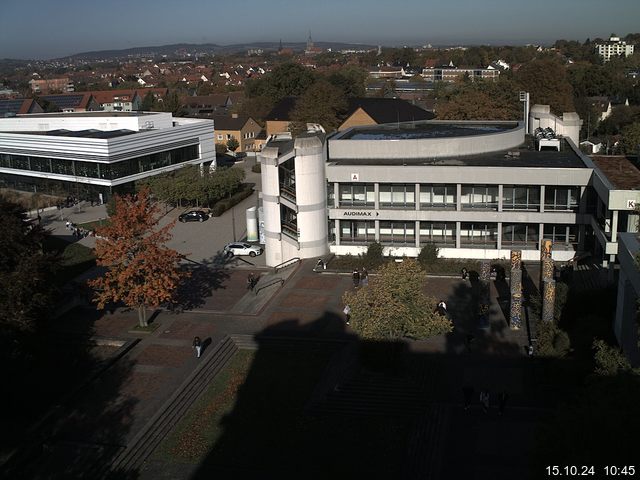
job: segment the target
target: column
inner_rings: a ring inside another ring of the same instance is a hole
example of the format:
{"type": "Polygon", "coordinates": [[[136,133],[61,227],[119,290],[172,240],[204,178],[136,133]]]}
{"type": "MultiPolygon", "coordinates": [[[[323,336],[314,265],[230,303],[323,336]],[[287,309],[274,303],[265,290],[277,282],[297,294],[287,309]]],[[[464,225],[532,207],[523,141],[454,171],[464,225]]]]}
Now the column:
{"type": "Polygon", "coordinates": [[[415,246],[416,248],[420,248],[420,221],[415,221],[415,246]]]}
{"type": "MultiPolygon", "coordinates": [[[[519,268],[512,268],[510,274],[510,291],[511,295],[510,312],[510,328],[513,330],[518,330],[521,328],[522,320],[522,270],[519,268]]],[[[513,257],[513,250],[512,255],[513,257]]]]}
{"type": "Polygon", "coordinates": [[[540,188],[540,203],[539,208],[541,213],[544,213],[545,209],[544,210],[545,191],[545,185],[541,185],[540,188]]]}
{"type": "Polygon", "coordinates": [[[555,280],[551,279],[546,279],[543,283],[543,295],[542,316],[542,320],[546,322],[553,322],[555,318],[555,296],[556,284],[555,280]]]}
{"type": "Polygon", "coordinates": [[[339,184],[338,182],[334,182],[334,208],[338,208],[340,207],[339,196],[339,184]]]}
{"type": "Polygon", "coordinates": [[[460,211],[462,210],[461,205],[462,185],[458,183],[457,185],[456,183],[456,211],[460,211]]]}
{"type": "Polygon", "coordinates": [[[376,242],[380,242],[380,222],[379,220],[375,220],[375,240],[376,242]]]}
{"type": "Polygon", "coordinates": [[[461,248],[461,235],[460,231],[461,227],[461,222],[457,221],[456,223],[455,221],[456,227],[456,247],[457,249],[461,248]]]}
{"type": "Polygon", "coordinates": [[[504,187],[501,183],[499,186],[498,184],[498,212],[502,212],[503,210],[503,193],[504,187]]]}
{"type": "Polygon", "coordinates": [[[613,243],[617,242],[617,238],[618,222],[619,211],[615,209],[612,213],[611,237],[611,242],[613,243]]]}
{"type": "Polygon", "coordinates": [[[420,185],[421,184],[417,183],[415,185],[415,210],[418,211],[420,210],[420,185]]]}
{"type": "Polygon", "coordinates": [[[335,219],[334,222],[335,222],[334,226],[335,230],[335,245],[338,246],[340,245],[340,221],[339,219],[335,219]]]}
{"type": "MultiPolygon", "coordinates": [[[[374,183],[374,196],[375,202],[374,206],[375,210],[379,210],[379,183],[375,182],[377,183],[374,183]]],[[[376,227],[376,232],[378,229],[376,225],[376,227]]]]}
{"type": "Polygon", "coordinates": [[[497,225],[497,250],[501,250],[502,248],[502,227],[503,223],[502,222],[498,222],[497,225]]]}

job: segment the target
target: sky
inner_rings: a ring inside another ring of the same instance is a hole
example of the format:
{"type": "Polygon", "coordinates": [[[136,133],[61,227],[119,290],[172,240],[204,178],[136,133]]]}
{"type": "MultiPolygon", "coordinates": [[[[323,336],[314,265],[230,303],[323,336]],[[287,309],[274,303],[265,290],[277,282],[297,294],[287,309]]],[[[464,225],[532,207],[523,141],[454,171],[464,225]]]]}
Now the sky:
{"type": "Polygon", "coordinates": [[[578,40],[640,32],[640,0],[313,0],[78,0],[0,0],[0,58],[45,59],[61,57],[81,52],[183,43],[215,43],[223,45],[261,41],[305,42],[310,30],[314,41],[331,41],[389,46],[424,45],[490,44],[495,45],[550,44],[557,39],[578,40]]]}

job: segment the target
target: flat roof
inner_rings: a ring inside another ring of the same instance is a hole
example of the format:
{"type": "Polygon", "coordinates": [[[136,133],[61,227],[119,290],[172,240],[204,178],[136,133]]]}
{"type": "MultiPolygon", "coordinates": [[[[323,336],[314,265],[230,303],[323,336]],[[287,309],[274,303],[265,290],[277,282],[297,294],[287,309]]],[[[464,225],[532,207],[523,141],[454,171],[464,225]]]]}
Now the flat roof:
{"type": "Polygon", "coordinates": [[[515,122],[508,122],[503,124],[493,123],[462,124],[446,123],[410,123],[405,123],[379,125],[374,127],[355,127],[345,132],[346,133],[338,138],[342,140],[397,140],[414,139],[443,138],[484,135],[501,132],[514,129],[519,125],[515,122]]]}
{"type": "Polygon", "coordinates": [[[127,112],[116,111],[112,112],[108,111],[90,111],[88,112],[65,112],[43,113],[19,115],[16,118],[24,117],[29,118],[40,118],[63,117],[127,117],[148,116],[161,114],[165,112],[141,112],[137,111],[127,112]]]}
{"type": "Polygon", "coordinates": [[[592,159],[595,164],[611,183],[615,189],[622,190],[640,190],[640,170],[634,165],[630,159],[624,156],[593,156],[592,159]]]}
{"type": "Polygon", "coordinates": [[[115,138],[137,133],[136,131],[124,129],[103,131],[94,129],[89,129],[77,131],[73,131],[62,129],[56,129],[58,130],[40,131],[29,131],[7,132],[0,132],[1,133],[21,134],[30,135],[59,136],[85,138],[108,139],[115,138]]]}
{"type": "Polygon", "coordinates": [[[527,137],[526,142],[518,148],[494,152],[470,155],[433,158],[353,158],[343,159],[331,157],[331,147],[329,147],[329,158],[327,162],[342,165],[401,166],[405,165],[418,166],[422,165],[427,166],[511,167],[530,168],[589,168],[582,159],[571,147],[566,140],[561,139],[561,151],[553,150],[536,151],[532,137],[527,137]]]}

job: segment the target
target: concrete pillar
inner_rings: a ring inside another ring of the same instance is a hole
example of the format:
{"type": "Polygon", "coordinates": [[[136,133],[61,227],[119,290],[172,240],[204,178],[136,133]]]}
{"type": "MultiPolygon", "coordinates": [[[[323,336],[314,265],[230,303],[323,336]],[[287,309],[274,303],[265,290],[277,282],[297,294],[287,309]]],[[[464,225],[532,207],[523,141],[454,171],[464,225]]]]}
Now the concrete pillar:
{"type": "Polygon", "coordinates": [[[415,210],[418,211],[420,210],[420,185],[421,184],[417,183],[415,185],[415,210]]]}
{"type": "Polygon", "coordinates": [[[334,221],[335,235],[335,245],[338,246],[340,245],[340,221],[339,219],[335,219],[334,221]]]}
{"type": "Polygon", "coordinates": [[[499,184],[498,187],[498,212],[502,212],[503,210],[503,194],[504,186],[501,184],[499,184]]]}
{"type": "Polygon", "coordinates": [[[555,318],[555,296],[556,284],[555,280],[551,279],[545,279],[543,285],[542,320],[546,322],[553,322],[555,318]]]}
{"type": "Polygon", "coordinates": [[[380,242],[380,222],[379,220],[375,220],[375,240],[376,242],[380,242]]]}
{"type": "Polygon", "coordinates": [[[617,242],[618,224],[619,211],[615,209],[612,213],[611,237],[611,242],[617,242]]]}
{"type": "Polygon", "coordinates": [[[502,248],[502,227],[503,223],[502,222],[498,222],[497,225],[497,250],[501,250],[502,248]]]}
{"type": "Polygon", "coordinates": [[[456,183],[456,211],[461,211],[462,209],[461,204],[462,186],[459,182],[457,185],[456,183]]]}
{"type": "Polygon", "coordinates": [[[517,330],[521,328],[522,320],[522,270],[518,268],[511,270],[510,277],[511,286],[510,290],[511,294],[510,313],[510,329],[517,330]]]}
{"type": "Polygon", "coordinates": [[[457,221],[459,222],[455,222],[456,224],[456,247],[457,249],[461,248],[461,232],[460,234],[461,226],[461,222],[457,221]]]}
{"type": "Polygon", "coordinates": [[[420,248],[420,221],[415,221],[415,246],[416,248],[420,248]]]}
{"type": "MultiPolygon", "coordinates": [[[[379,199],[379,183],[375,182],[377,183],[374,183],[374,206],[375,210],[379,210],[380,206],[379,199]]],[[[376,227],[376,232],[377,230],[377,225],[376,227]]]]}
{"type": "Polygon", "coordinates": [[[333,207],[335,208],[339,208],[340,204],[339,203],[339,184],[338,182],[334,182],[333,186],[334,192],[334,202],[333,207]]]}
{"type": "Polygon", "coordinates": [[[545,185],[541,185],[540,190],[540,202],[539,209],[541,213],[544,213],[545,209],[544,210],[545,194],[545,185]]]}

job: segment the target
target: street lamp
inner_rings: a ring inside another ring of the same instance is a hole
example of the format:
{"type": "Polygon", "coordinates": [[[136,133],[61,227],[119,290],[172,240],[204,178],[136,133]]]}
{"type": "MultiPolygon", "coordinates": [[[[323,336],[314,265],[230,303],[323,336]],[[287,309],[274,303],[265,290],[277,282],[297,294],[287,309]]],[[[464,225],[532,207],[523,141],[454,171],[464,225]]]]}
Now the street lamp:
{"type": "Polygon", "coordinates": [[[525,130],[525,134],[528,133],[528,123],[529,99],[529,92],[526,92],[522,91],[520,92],[519,93],[519,101],[523,102],[524,106],[524,114],[525,130]]]}

